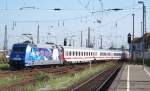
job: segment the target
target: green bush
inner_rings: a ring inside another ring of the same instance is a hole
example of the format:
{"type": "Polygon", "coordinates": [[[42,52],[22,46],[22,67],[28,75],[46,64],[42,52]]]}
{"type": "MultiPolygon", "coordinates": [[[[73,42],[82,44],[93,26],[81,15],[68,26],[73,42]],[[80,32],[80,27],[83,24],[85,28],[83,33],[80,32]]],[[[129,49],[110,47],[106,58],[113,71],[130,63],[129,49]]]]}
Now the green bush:
{"type": "Polygon", "coordinates": [[[48,74],[47,74],[43,72],[38,72],[36,75],[37,82],[38,81],[45,81],[49,79],[49,78],[48,74]]]}
{"type": "Polygon", "coordinates": [[[0,70],[8,70],[9,68],[9,64],[0,64],[0,70]]]}

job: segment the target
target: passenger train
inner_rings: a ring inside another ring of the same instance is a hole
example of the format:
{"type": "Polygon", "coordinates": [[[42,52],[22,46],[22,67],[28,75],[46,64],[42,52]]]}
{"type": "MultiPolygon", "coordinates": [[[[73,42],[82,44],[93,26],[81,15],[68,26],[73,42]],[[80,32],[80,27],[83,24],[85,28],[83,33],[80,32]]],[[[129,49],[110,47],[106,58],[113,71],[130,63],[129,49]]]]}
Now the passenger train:
{"type": "Polygon", "coordinates": [[[99,61],[97,62],[104,61],[117,60],[121,60],[123,57],[123,52],[120,50],[110,50],[102,49],[84,48],[78,48],[67,46],[49,45],[43,46],[26,43],[18,43],[13,45],[12,50],[10,56],[10,62],[9,60],[10,67],[17,68],[22,68],[36,66],[49,65],[56,64],[81,63],[85,63],[91,61],[99,61]]]}

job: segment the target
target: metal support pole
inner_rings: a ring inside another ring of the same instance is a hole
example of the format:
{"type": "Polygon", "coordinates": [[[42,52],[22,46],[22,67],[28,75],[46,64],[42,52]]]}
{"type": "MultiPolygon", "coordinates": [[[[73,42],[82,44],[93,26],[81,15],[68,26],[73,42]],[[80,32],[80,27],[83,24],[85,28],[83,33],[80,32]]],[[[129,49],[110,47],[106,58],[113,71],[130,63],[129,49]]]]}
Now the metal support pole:
{"type": "Polygon", "coordinates": [[[39,25],[38,23],[37,32],[37,43],[38,45],[40,41],[39,38],[39,25]]]}
{"type": "Polygon", "coordinates": [[[135,14],[132,14],[133,18],[133,29],[132,42],[132,50],[131,48],[132,52],[131,56],[132,58],[133,63],[134,61],[134,57],[133,59],[134,55],[134,18],[135,14]]]}
{"type": "Polygon", "coordinates": [[[90,71],[91,69],[91,60],[89,61],[90,65],[90,71]]]}
{"type": "Polygon", "coordinates": [[[69,46],[71,46],[71,39],[69,39],[69,46]]]}
{"type": "Polygon", "coordinates": [[[146,23],[146,6],[144,6],[144,15],[145,27],[145,32],[144,30],[145,34],[147,32],[146,23]]]}
{"type": "Polygon", "coordinates": [[[81,46],[82,48],[82,44],[83,38],[82,40],[83,35],[82,37],[82,30],[81,33],[81,46]]]}
{"type": "Polygon", "coordinates": [[[145,45],[144,40],[144,36],[145,32],[144,34],[145,30],[145,22],[146,24],[145,20],[146,22],[145,15],[145,8],[144,1],[138,1],[138,3],[143,5],[143,17],[142,18],[143,22],[143,26],[141,27],[143,27],[143,31],[142,42],[142,52],[143,56],[142,54],[143,64],[143,70],[144,68],[144,60],[145,62],[144,57],[144,53],[145,45]]]}
{"type": "Polygon", "coordinates": [[[88,47],[90,47],[90,27],[88,27],[88,47]]]}
{"type": "Polygon", "coordinates": [[[103,48],[102,43],[102,34],[101,37],[101,50],[103,48]]]}
{"type": "Polygon", "coordinates": [[[7,41],[8,43],[7,36],[7,25],[5,25],[5,30],[4,43],[4,47],[3,48],[5,52],[7,49],[7,41]]]}
{"type": "Polygon", "coordinates": [[[142,48],[143,54],[143,70],[144,68],[144,60],[145,62],[144,56],[144,52],[145,46],[144,37],[145,27],[145,23],[144,18],[145,20],[144,16],[145,16],[144,10],[145,12],[145,6],[143,1],[143,39],[142,37],[143,44],[142,48]]]}

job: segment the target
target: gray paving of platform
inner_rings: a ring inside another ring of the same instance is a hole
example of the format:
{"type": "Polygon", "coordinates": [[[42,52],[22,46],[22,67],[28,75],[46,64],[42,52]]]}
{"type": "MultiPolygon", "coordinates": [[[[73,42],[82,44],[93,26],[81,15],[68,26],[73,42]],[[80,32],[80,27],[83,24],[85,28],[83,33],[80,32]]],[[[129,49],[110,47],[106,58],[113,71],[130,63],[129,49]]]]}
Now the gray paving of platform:
{"type": "Polygon", "coordinates": [[[150,91],[150,68],[146,67],[145,66],[145,70],[142,69],[144,68],[140,65],[126,65],[123,72],[120,81],[119,79],[119,84],[117,86],[115,90],[112,91],[150,91]],[[129,80],[127,80],[128,78],[127,79],[128,75],[128,66],[129,68],[129,80]],[[127,83],[129,83],[129,88],[127,87],[127,83]]]}

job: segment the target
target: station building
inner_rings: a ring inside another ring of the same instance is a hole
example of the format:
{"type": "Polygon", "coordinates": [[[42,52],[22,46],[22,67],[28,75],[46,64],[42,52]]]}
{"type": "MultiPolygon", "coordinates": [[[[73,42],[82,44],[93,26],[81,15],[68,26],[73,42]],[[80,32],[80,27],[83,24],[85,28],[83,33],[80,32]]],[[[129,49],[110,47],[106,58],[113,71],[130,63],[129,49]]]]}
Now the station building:
{"type": "Polygon", "coordinates": [[[144,56],[146,59],[150,59],[150,33],[145,33],[143,37],[142,35],[142,37],[136,37],[133,39],[131,44],[130,45],[130,49],[133,50],[134,56],[134,58],[142,58],[142,45],[144,45],[144,52],[144,56]],[[144,44],[143,43],[143,38],[144,36],[144,44]]]}

